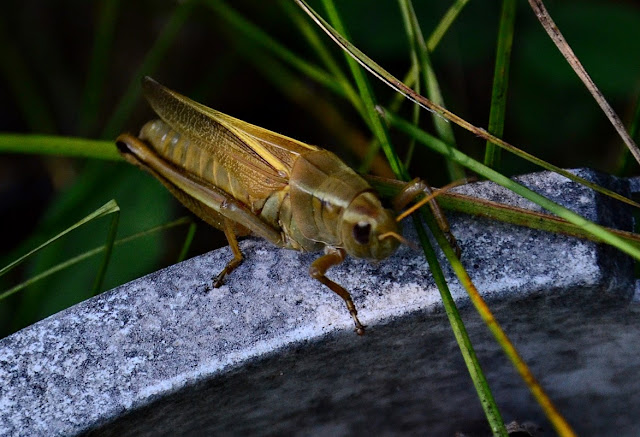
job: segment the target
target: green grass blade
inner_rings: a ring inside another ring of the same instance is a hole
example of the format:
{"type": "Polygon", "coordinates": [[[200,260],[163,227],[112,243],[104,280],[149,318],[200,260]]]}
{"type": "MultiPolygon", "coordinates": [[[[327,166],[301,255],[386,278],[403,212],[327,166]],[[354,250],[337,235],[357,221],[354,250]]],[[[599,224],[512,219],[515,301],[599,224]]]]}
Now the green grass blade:
{"type": "MultiPolygon", "coordinates": [[[[306,79],[311,78],[343,98],[347,98],[368,126],[370,119],[364,108],[360,98],[326,49],[318,41],[317,35],[309,30],[308,24],[298,24],[303,34],[309,41],[312,47],[318,51],[320,58],[325,60],[330,66],[331,74],[307,62],[272,38],[232,9],[221,2],[215,1],[208,4],[232,26],[234,31],[229,37],[246,60],[256,66],[256,70],[265,76],[290,98],[298,103],[305,106],[315,113],[318,118],[326,120],[334,116],[342,118],[333,107],[316,100],[310,106],[308,99],[300,98],[308,93],[306,84],[298,79],[282,65],[280,61],[304,74],[306,79]],[[238,32],[246,37],[242,42],[236,41],[238,32]],[[255,45],[268,50],[255,50],[255,45]],[[319,113],[324,110],[324,114],[319,113]]],[[[381,174],[389,174],[383,160],[378,158],[374,160],[375,171],[381,174]]],[[[300,14],[298,9],[294,9],[293,21],[298,23],[300,14]]],[[[359,156],[363,155],[360,148],[354,148],[354,153],[359,156]]],[[[334,122],[331,127],[340,134],[339,126],[334,122]]],[[[287,12],[292,8],[285,2],[281,2],[287,12]]]]}
{"type": "MultiPolygon", "coordinates": [[[[621,175],[630,174],[636,164],[635,160],[631,160],[632,156],[628,148],[624,148],[618,160],[618,164],[616,174],[621,175]]],[[[636,97],[634,114],[629,125],[629,134],[635,141],[640,141],[640,95],[636,97]]]]}
{"type": "MultiPolygon", "coordinates": [[[[377,140],[379,141],[393,172],[397,175],[402,175],[402,179],[408,179],[408,175],[395,151],[392,148],[387,129],[376,110],[376,106],[375,99],[371,90],[371,86],[364,73],[355,60],[345,54],[345,58],[348,64],[358,89],[367,114],[370,126],[377,140]]],[[[336,8],[332,0],[323,0],[323,4],[330,18],[341,33],[346,31],[342,24],[336,8]]]]}
{"type": "MultiPolygon", "coordinates": [[[[416,53],[414,61],[414,55],[412,52],[412,63],[411,67],[403,79],[403,83],[412,88],[418,93],[420,93],[420,73],[416,53]]],[[[395,93],[388,106],[395,112],[400,110],[402,104],[408,100],[401,94],[395,93]]],[[[406,167],[409,167],[414,150],[415,142],[411,139],[404,162],[406,167]]],[[[419,105],[414,105],[413,115],[413,119],[416,125],[419,118],[419,105]]],[[[369,169],[368,162],[364,162],[358,169],[359,173],[367,174],[369,169]]],[[[372,153],[377,153],[379,145],[374,143],[372,149],[372,153]]]]}
{"type": "Polygon", "coordinates": [[[25,281],[1,293],[0,294],[0,301],[22,290],[27,288],[27,287],[56,273],[72,266],[90,257],[98,254],[102,252],[105,248],[98,248],[91,251],[74,257],[56,265],[40,273],[31,277],[25,281]]]}
{"type": "Polygon", "coordinates": [[[83,138],[55,136],[34,134],[16,134],[0,133],[0,152],[11,153],[36,154],[108,160],[113,160],[117,161],[122,159],[118,153],[113,141],[95,140],[83,138]]]}
{"type": "Polygon", "coordinates": [[[120,0],[101,0],[98,4],[98,20],[89,66],[87,78],[80,108],[77,132],[81,135],[88,135],[96,125],[100,105],[104,91],[104,86],[110,60],[110,53],[115,35],[117,13],[121,2],[120,0]]]}
{"type": "MultiPolygon", "coordinates": [[[[601,243],[601,239],[572,223],[553,215],[517,207],[449,191],[440,191],[434,188],[437,198],[438,205],[445,210],[457,212],[539,230],[566,235],[601,243]]],[[[364,176],[379,194],[390,198],[400,193],[406,183],[402,181],[372,176],[364,176]]],[[[636,247],[640,247],[640,234],[620,230],[607,227],[608,231],[628,241],[636,247]]]]}
{"type": "MultiPolygon", "coordinates": [[[[405,168],[409,168],[411,164],[412,159],[415,148],[415,139],[411,138],[407,148],[407,152],[405,157],[404,164],[405,168]]],[[[412,112],[412,121],[414,125],[419,126],[421,109],[418,105],[413,105],[412,112]]],[[[417,93],[420,93],[420,82],[418,78],[415,82],[414,90],[415,89],[417,93]]],[[[415,59],[416,64],[418,62],[417,57],[413,56],[411,57],[415,59]]],[[[416,71],[416,75],[420,75],[417,69],[416,71]]]]}
{"type": "Polygon", "coordinates": [[[175,39],[176,36],[189,16],[197,2],[196,0],[187,0],[178,4],[166,25],[145,57],[132,79],[129,86],[122,96],[115,110],[103,130],[101,138],[114,138],[122,129],[134,108],[139,98],[141,92],[140,83],[143,77],[152,73],[165,58],[166,53],[175,39]]]}
{"type": "Polygon", "coordinates": [[[477,127],[432,101],[414,91],[381,67],[352,44],[334,29],[302,0],[295,0],[301,7],[342,49],[348,53],[361,65],[381,81],[410,100],[431,111],[435,112],[477,136],[493,143],[548,170],[553,171],[574,181],[582,184],[594,190],[621,201],[640,208],[639,204],[612,191],[598,186],[598,185],[576,176],[558,167],[554,166],[519,149],[481,128],[477,127]]]}
{"type": "MultiPolygon", "coordinates": [[[[487,411],[487,418],[490,422],[497,435],[507,435],[495,402],[480,367],[463,324],[456,308],[436,257],[419,220],[415,220],[416,230],[422,236],[421,241],[434,278],[441,294],[448,297],[443,300],[446,307],[447,314],[451,314],[450,321],[455,325],[453,329],[456,334],[456,338],[461,337],[459,345],[482,404],[483,408],[487,411]]],[[[371,116],[371,123],[374,128],[374,133],[390,163],[393,170],[400,179],[408,180],[409,176],[391,145],[386,127],[382,123],[378,114],[371,114],[372,111],[377,112],[375,108],[375,100],[369,83],[364,73],[355,60],[348,55],[347,60],[367,111],[371,116]]],[[[332,0],[323,0],[323,4],[332,23],[338,32],[342,35],[346,35],[346,30],[343,26],[337,10],[332,0]]]]}
{"type": "Polygon", "coordinates": [[[343,89],[347,98],[364,119],[366,118],[362,104],[358,94],[336,60],[321,39],[315,27],[310,25],[298,8],[289,0],[281,0],[280,5],[298,28],[309,44],[314,50],[326,67],[343,89]]]}
{"type": "MultiPolygon", "coordinates": [[[[413,62],[411,67],[407,73],[403,78],[402,82],[407,86],[415,89],[415,84],[419,82],[420,75],[419,70],[417,63],[414,66],[413,62]]],[[[399,93],[395,93],[392,98],[390,102],[387,106],[395,112],[399,111],[402,104],[407,101],[406,97],[399,93]]]]}
{"type": "Polygon", "coordinates": [[[26,254],[20,257],[0,270],[0,277],[15,267],[20,264],[29,257],[63,236],[86,223],[95,219],[111,214],[119,212],[119,208],[117,204],[113,199],[104,205],[82,219],[76,223],[48,240],[26,254]]]}
{"type": "MultiPolygon", "coordinates": [[[[185,225],[190,225],[194,224],[192,218],[188,216],[186,216],[151,228],[120,239],[116,240],[115,245],[116,246],[122,245],[133,241],[140,238],[162,231],[170,229],[174,227],[185,225]]],[[[101,250],[104,250],[105,246],[101,246],[101,250]]]]}
{"type": "MultiPolygon", "coordinates": [[[[576,436],[568,423],[558,411],[510,340],[493,315],[490,309],[480,294],[442,231],[436,226],[431,226],[432,231],[439,245],[442,249],[454,272],[466,290],[475,308],[492,334],[524,381],[560,436],[576,436]]],[[[497,428],[491,423],[494,435],[507,435],[506,430],[497,428]]]]}
{"type": "Polygon", "coordinates": [[[110,225],[107,237],[103,259],[96,275],[92,290],[94,296],[100,292],[111,256],[116,235],[120,216],[120,209],[114,212],[110,225]]]}
{"type": "MultiPolygon", "coordinates": [[[[451,192],[438,194],[438,204],[444,209],[487,218],[494,220],[549,232],[558,233],[601,243],[605,241],[574,224],[552,215],[516,207],[460,194],[451,192]]],[[[640,235],[607,227],[607,231],[619,236],[640,249],[640,235]]]]}
{"type": "MultiPolygon", "coordinates": [[[[418,217],[414,214],[413,219],[418,235],[418,237],[429,265],[430,271],[438,287],[445,310],[460,350],[488,421],[491,427],[493,435],[506,437],[508,435],[498,408],[487,381],[482,370],[467,332],[448,287],[438,260],[418,217]]],[[[438,244],[443,244],[448,247],[447,256],[452,256],[451,262],[456,262],[460,268],[460,263],[430,212],[425,207],[426,212],[423,216],[437,240],[438,244]]],[[[463,283],[466,289],[471,281],[463,283]]],[[[458,270],[454,269],[458,275],[458,270]]]]}
{"type": "MultiPolygon", "coordinates": [[[[427,96],[436,104],[444,107],[444,101],[436,75],[431,63],[428,50],[416,15],[411,0],[399,0],[405,26],[408,32],[411,45],[417,56],[419,69],[425,86],[427,96]]],[[[432,112],[432,118],[436,131],[441,139],[452,147],[455,147],[456,141],[451,124],[444,119],[432,112]]],[[[450,180],[459,180],[464,178],[465,174],[462,168],[454,162],[446,160],[450,180]]]]}
{"type": "MultiPolygon", "coordinates": [[[[513,39],[516,9],[517,5],[516,0],[503,0],[498,35],[498,39],[496,51],[496,58],[488,127],[488,132],[498,137],[503,136],[509,73],[510,61],[513,39]]],[[[492,168],[499,170],[501,156],[500,149],[490,141],[487,141],[484,160],[484,164],[492,168]]]]}
{"type": "MultiPolygon", "coordinates": [[[[399,0],[399,4],[402,14],[405,29],[410,48],[411,67],[409,72],[413,74],[412,81],[413,85],[409,85],[419,94],[421,93],[419,76],[421,72],[420,62],[418,58],[418,43],[415,35],[416,29],[411,25],[409,17],[408,8],[409,0],[399,0]]],[[[415,147],[415,139],[410,138],[405,158],[403,162],[405,167],[409,169],[415,147]]],[[[412,122],[417,126],[419,125],[420,117],[420,108],[418,105],[414,105],[412,109],[412,122]]],[[[398,105],[400,104],[401,100],[398,100],[398,105]]]]}
{"type": "Polygon", "coordinates": [[[429,52],[433,52],[441,40],[469,0],[456,0],[447,11],[428,39],[427,44],[429,52]]]}
{"type": "Polygon", "coordinates": [[[395,127],[413,137],[419,142],[457,162],[475,172],[528,199],[549,211],[593,234],[603,241],[640,260],[640,250],[624,239],[609,232],[602,227],[590,221],[568,209],[559,205],[510,179],[456,149],[452,149],[438,139],[419,129],[396,115],[389,112],[384,112],[386,119],[395,127]]]}
{"type": "MultiPolygon", "coordinates": [[[[456,0],[443,16],[426,43],[427,50],[430,54],[433,52],[440,42],[443,36],[444,36],[469,0],[456,0]]],[[[417,75],[418,65],[413,63],[411,67],[401,82],[412,88],[417,81],[419,76],[417,75]]],[[[404,100],[402,94],[396,94],[392,102],[388,105],[395,113],[399,109],[400,103],[404,100]]]]}
{"type": "Polygon", "coordinates": [[[561,175],[575,182],[579,183],[607,196],[628,204],[638,208],[640,208],[640,204],[617,193],[605,188],[601,187],[594,183],[571,173],[566,170],[545,161],[508,143],[501,140],[497,141],[491,139],[491,142],[505,150],[507,150],[517,156],[543,168],[561,175]]]}
{"type": "Polygon", "coordinates": [[[181,262],[186,259],[187,254],[194,238],[197,227],[196,223],[189,219],[189,225],[187,233],[180,252],[176,262],[181,262]]]}
{"type": "Polygon", "coordinates": [[[250,40],[271,52],[276,56],[302,73],[307,77],[316,81],[342,97],[347,97],[347,91],[335,79],[332,75],[314,65],[307,62],[278,42],[269,35],[247,20],[221,0],[202,0],[204,4],[223,18],[237,31],[246,38],[250,40]]]}
{"type": "MultiPolygon", "coordinates": [[[[5,291],[0,294],[0,301],[25,288],[58,272],[77,264],[101,253],[108,249],[107,245],[102,245],[69,259],[50,268],[5,291]]],[[[195,224],[190,217],[184,217],[174,221],[143,231],[115,241],[114,246],[119,246],[160,231],[186,224],[190,225],[187,237],[185,243],[192,240],[193,234],[191,228],[195,229],[195,224]]]]}

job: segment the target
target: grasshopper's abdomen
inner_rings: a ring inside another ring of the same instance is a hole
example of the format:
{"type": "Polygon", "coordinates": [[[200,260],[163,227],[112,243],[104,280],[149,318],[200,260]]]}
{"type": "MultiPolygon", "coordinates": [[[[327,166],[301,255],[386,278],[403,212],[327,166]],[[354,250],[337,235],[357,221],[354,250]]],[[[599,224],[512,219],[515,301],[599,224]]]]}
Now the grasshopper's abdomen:
{"type": "Polygon", "coordinates": [[[218,156],[201,146],[198,141],[193,139],[174,130],[162,120],[153,120],[146,123],[141,129],[139,137],[150,144],[162,158],[170,162],[179,168],[197,177],[218,187],[246,205],[254,211],[259,210],[262,206],[264,199],[251,198],[248,192],[227,169],[218,156]]]}

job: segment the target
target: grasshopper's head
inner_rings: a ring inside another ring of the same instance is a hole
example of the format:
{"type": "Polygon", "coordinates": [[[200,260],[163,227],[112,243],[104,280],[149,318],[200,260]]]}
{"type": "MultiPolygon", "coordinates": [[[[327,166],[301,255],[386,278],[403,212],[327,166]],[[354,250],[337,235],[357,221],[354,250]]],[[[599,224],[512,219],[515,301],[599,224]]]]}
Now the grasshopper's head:
{"type": "Polygon", "coordinates": [[[401,241],[400,229],[392,212],[384,208],[378,198],[372,192],[363,192],[355,197],[343,213],[341,228],[343,246],[347,253],[354,257],[380,260],[388,257],[395,251],[401,241]]]}

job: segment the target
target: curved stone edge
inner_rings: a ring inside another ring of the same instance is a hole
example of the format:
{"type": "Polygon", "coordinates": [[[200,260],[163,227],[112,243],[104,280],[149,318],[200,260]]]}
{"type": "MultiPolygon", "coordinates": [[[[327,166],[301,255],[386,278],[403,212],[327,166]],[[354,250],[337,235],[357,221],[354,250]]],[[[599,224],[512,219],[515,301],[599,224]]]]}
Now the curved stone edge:
{"type": "MultiPolygon", "coordinates": [[[[316,255],[276,249],[261,241],[249,239],[240,243],[247,260],[220,289],[209,290],[210,278],[224,267],[230,255],[227,247],[145,276],[59,313],[0,341],[0,435],[68,435],[84,431],[159,397],[252,359],[299,342],[312,342],[332,332],[352,331],[351,322],[341,300],[308,277],[307,268],[316,255]]],[[[628,298],[632,273],[626,271],[625,257],[614,263],[620,270],[602,272],[602,245],[463,216],[452,217],[452,229],[464,250],[463,260],[479,289],[491,300],[512,300],[565,288],[589,290],[603,285],[611,291],[611,298],[628,298]]],[[[330,277],[351,291],[364,323],[373,328],[386,320],[421,311],[437,311],[440,298],[422,255],[405,247],[388,260],[377,264],[351,259],[330,271],[330,277]]],[[[598,219],[600,201],[595,193],[554,174],[545,172],[522,177],[518,180],[570,206],[591,219],[598,219]]],[[[477,196],[522,204],[520,199],[488,182],[460,188],[477,196]]],[[[453,279],[452,294],[464,303],[464,293],[453,279]]],[[[602,177],[596,173],[579,169],[581,176],[602,177]]],[[[578,302],[590,296],[568,296],[578,302]]]]}

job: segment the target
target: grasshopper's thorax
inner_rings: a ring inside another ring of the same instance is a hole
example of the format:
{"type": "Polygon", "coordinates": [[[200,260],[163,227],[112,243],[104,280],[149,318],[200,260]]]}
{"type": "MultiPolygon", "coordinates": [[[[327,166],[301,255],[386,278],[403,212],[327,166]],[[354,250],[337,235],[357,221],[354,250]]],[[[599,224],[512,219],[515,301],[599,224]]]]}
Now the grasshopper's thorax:
{"type": "Polygon", "coordinates": [[[383,208],[379,200],[372,192],[371,186],[331,152],[322,150],[304,154],[295,163],[292,169],[289,185],[290,189],[291,221],[301,239],[342,248],[351,256],[372,259],[383,259],[390,255],[397,247],[399,243],[395,238],[379,238],[379,236],[391,232],[399,234],[398,227],[391,212],[383,208]]]}

